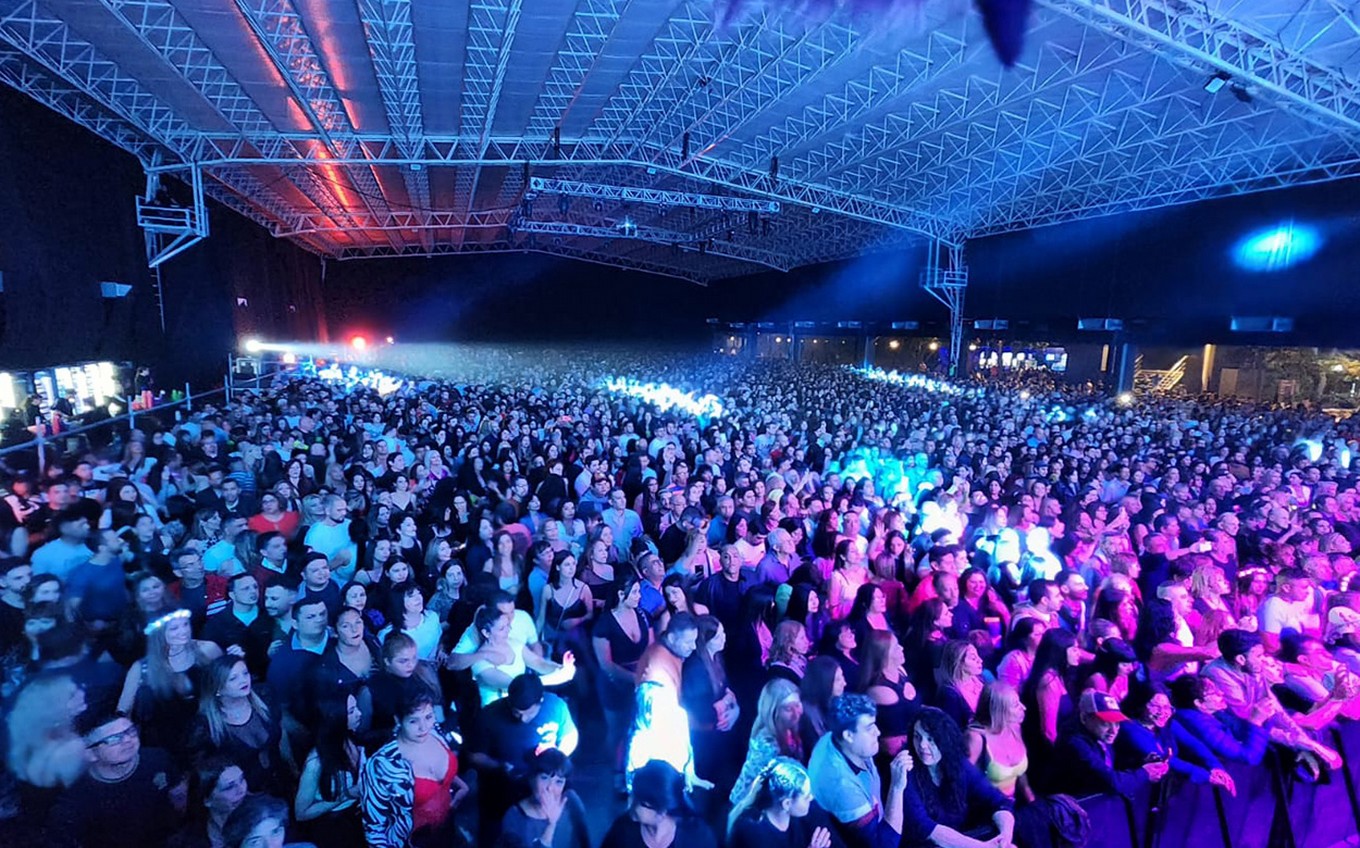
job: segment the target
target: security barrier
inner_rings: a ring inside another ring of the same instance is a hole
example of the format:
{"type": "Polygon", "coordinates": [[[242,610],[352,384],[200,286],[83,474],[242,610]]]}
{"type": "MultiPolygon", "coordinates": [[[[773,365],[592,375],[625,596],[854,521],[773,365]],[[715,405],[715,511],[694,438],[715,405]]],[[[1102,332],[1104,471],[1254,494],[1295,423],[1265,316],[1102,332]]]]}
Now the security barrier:
{"type": "Polygon", "coordinates": [[[1228,769],[1238,789],[1235,796],[1217,787],[1174,781],[1164,786],[1147,786],[1132,798],[1110,795],[1091,796],[1080,800],[1091,819],[1092,844],[1107,848],[1333,848],[1360,834],[1360,723],[1347,723],[1329,731],[1329,743],[1342,753],[1346,765],[1315,782],[1302,779],[1295,773],[1293,758],[1272,749],[1261,766],[1232,765],[1228,769]]]}

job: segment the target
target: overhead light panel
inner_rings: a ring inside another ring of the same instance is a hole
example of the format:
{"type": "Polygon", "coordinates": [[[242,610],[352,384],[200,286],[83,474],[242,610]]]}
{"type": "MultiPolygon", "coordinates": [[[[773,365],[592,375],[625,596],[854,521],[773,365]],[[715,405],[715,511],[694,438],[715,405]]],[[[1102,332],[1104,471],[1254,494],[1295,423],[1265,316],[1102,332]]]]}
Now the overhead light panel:
{"type": "Polygon", "coordinates": [[[1225,72],[1220,71],[1209,77],[1204,86],[1204,90],[1209,93],[1213,94],[1218,92],[1230,81],[1231,77],[1225,72]]]}

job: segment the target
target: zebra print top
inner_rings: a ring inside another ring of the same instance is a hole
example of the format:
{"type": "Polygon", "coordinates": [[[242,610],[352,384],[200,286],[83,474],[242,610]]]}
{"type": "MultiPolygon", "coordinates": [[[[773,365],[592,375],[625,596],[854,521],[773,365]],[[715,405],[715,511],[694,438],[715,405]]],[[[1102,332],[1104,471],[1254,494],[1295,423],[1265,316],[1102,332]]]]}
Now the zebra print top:
{"type": "Polygon", "coordinates": [[[400,752],[398,742],[394,739],[375,752],[364,765],[360,778],[362,819],[366,840],[370,848],[406,848],[412,831],[415,781],[413,768],[400,752]]]}

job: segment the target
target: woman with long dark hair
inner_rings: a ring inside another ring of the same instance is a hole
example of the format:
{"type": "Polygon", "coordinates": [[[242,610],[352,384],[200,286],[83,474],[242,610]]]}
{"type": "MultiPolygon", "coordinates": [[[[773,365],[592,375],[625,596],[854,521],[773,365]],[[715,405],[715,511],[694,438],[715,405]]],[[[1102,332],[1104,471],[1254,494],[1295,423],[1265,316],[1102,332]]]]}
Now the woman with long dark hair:
{"type": "Polygon", "coordinates": [[[907,635],[906,646],[912,658],[910,670],[913,679],[927,701],[933,700],[935,693],[935,669],[939,667],[944,645],[948,641],[947,632],[953,622],[952,612],[942,599],[937,597],[925,600],[916,610],[912,618],[912,626],[907,635]]]}
{"type": "Polygon", "coordinates": [[[714,776],[716,782],[725,783],[725,779],[736,767],[732,753],[731,732],[739,716],[737,700],[729,686],[722,656],[727,640],[725,629],[715,616],[698,616],[699,635],[696,650],[686,659],[682,668],[681,702],[691,717],[692,744],[694,748],[697,773],[714,776]]]}
{"type": "Polygon", "coordinates": [[[1032,670],[1040,642],[1048,626],[1036,617],[1023,617],[1016,622],[1008,634],[1004,646],[1005,651],[1001,658],[996,670],[997,679],[1018,691],[1022,689],[1032,670]]]}
{"type": "Polygon", "coordinates": [[[800,688],[800,695],[803,705],[803,713],[799,728],[804,750],[810,753],[818,740],[828,731],[827,719],[830,713],[830,704],[832,699],[841,695],[846,691],[846,678],[839,664],[832,658],[820,655],[810,662],[800,688]]]}
{"type": "Polygon", "coordinates": [[[902,846],[970,845],[995,840],[1001,845],[1011,845],[1015,824],[1010,801],[987,780],[969,760],[963,735],[957,724],[939,709],[922,709],[912,726],[912,747],[916,763],[909,773],[906,790],[903,795],[903,820],[902,846]]]}
{"type": "Polygon", "coordinates": [[[878,724],[881,733],[880,748],[889,757],[894,757],[906,746],[911,722],[921,707],[921,699],[905,668],[905,654],[899,641],[891,632],[873,631],[865,647],[864,658],[860,671],[859,691],[863,691],[877,704],[878,724]]]}
{"type": "MultiPolygon", "coordinates": [[[[1072,678],[1081,653],[1074,635],[1067,631],[1056,628],[1046,631],[1038,648],[1033,668],[1021,691],[1021,699],[1027,713],[1022,727],[1026,749],[1038,764],[1052,763],[1052,754],[1061,729],[1067,726],[1075,717],[1075,707],[1070,692],[1072,678]]],[[[1047,784],[1041,780],[1040,786],[1047,784]]]]}
{"type": "Polygon", "coordinates": [[[341,848],[363,848],[364,837],[358,804],[360,796],[359,779],[366,758],[357,736],[362,716],[356,697],[351,691],[342,698],[328,697],[319,704],[320,722],[313,751],[308,755],[299,781],[294,804],[295,816],[310,840],[316,844],[341,848]]]}

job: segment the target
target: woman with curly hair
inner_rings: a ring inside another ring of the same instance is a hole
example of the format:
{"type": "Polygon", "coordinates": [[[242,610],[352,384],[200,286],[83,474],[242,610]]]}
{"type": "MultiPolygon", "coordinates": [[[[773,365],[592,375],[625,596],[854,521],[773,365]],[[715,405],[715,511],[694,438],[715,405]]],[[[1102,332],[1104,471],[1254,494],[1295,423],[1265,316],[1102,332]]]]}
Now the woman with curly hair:
{"type": "Polygon", "coordinates": [[[767,680],[784,679],[794,684],[795,688],[801,683],[807,664],[807,655],[810,645],[804,626],[799,622],[787,619],[780,622],[775,628],[769,654],[767,673],[767,680]]]}
{"type": "Polygon", "coordinates": [[[1011,845],[1016,821],[1011,811],[1012,802],[993,786],[969,759],[963,735],[956,723],[941,710],[926,707],[917,715],[912,728],[912,750],[916,761],[908,776],[907,787],[903,795],[903,820],[902,846],[972,845],[998,839],[996,844],[1011,845]]]}

